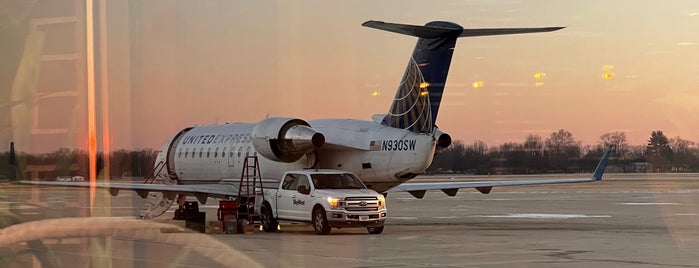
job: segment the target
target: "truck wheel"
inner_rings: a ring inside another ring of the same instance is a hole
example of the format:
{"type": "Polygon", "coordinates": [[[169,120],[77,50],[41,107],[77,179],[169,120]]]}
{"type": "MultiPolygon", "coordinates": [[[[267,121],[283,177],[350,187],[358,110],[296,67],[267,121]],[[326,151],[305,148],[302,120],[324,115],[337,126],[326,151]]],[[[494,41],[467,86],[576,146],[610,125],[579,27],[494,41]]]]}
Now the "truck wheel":
{"type": "Polygon", "coordinates": [[[265,232],[276,232],[278,228],[278,222],[276,218],[274,218],[273,214],[269,205],[265,203],[262,208],[262,222],[263,228],[265,232]]]}
{"type": "Polygon", "coordinates": [[[367,230],[369,233],[370,234],[381,234],[383,232],[384,226],[379,226],[381,227],[368,227],[367,230]]]}
{"type": "Polygon", "coordinates": [[[315,232],[320,235],[326,235],[330,233],[331,229],[328,223],[325,210],[322,208],[318,208],[313,211],[312,220],[312,222],[315,232]]]}

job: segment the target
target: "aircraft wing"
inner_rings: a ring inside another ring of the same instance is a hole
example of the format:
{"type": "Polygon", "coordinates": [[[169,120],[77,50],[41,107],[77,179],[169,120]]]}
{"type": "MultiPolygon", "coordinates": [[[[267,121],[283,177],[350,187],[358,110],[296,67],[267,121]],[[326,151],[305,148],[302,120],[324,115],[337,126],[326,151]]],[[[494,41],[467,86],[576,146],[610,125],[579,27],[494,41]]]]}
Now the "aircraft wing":
{"type": "Polygon", "coordinates": [[[209,197],[218,198],[224,198],[237,196],[238,192],[237,186],[230,184],[205,184],[183,185],[150,184],[132,183],[110,183],[98,182],[94,183],[86,182],[66,182],[44,181],[19,181],[19,183],[26,184],[52,186],[80,187],[85,188],[93,186],[97,188],[107,189],[112,196],[116,196],[120,190],[128,190],[137,192],[140,197],[146,198],[149,192],[168,192],[195,196],[201,201],[209,197]]]}
{"type": "Polygon", "coordinates": [[[407,192],[417,198],[423,198],[427,190],[440,190],[450,196],[455,196],[460,188],[474,188],[485,194],[490,193],[492,187],[505,186],[518,186],[535,185],[554,184],[577,183],[582,183],[600,181],[606,168],[609,155],[612,147],[608,147],[597,166],[591,178],[546,179],[520,180],[502,180],[484,181],[462,182],[421,183],[405,183],[388,190],[384,193],[399,192],[407,192]]]}

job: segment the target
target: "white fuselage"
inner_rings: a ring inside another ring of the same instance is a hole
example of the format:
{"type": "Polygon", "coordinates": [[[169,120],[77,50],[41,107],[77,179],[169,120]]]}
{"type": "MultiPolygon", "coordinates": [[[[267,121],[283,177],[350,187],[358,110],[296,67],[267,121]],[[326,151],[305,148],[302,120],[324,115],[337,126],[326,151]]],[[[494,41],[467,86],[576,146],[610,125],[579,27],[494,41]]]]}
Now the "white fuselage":
{"type": "Polygon", "coordinates": [[[432,135],[384,126],[373,122],[349,119],[308,120],[311,127],[325,136],[325,145],[293,162],[287,163],[270,160],[258,154],[252,142],[251,135],[256,123],[243,123],[203,126],[199,126],[183,130],[183,134],[174,135],[163,147],[156,163],[162,161],[167,157],[169,162],[167,170],[174,172],[180,184],[194,184],[236,181],[241,177],[245,155],[258,155],[259,165],[263,178],[277,180],[288,170],[311,168],[341,169],[355,173],[370,188],[380,192],[387,190],[412,178],[426,169],[431,163],[435,148],[435,140],[432,135]]]}

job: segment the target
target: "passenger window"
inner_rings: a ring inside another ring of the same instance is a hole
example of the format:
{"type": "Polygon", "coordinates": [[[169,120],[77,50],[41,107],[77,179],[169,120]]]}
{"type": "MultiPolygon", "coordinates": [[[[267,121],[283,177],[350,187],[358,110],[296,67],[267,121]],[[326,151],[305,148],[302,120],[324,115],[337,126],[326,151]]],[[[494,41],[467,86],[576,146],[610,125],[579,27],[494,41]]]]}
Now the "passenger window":
{"type": "Polygon", "coordinates": [[[199,154],[199,158],[202,158],[203,152],[203,148],[200,148],[199,154]]]}
{"type": "Polygon", "coordinates": [[[242,146],[240,146],[237,153],[238,155],[238,157],[240,157],[242,152],[242,146]]]}
{"type": "Polygon", "coordinates": [[[224,158],[225,158],[227,147],[224,147],[222,151],[221,157],[224,158]]]}
{"type": "Polygon", "coordinates": [[[218,157],[218,153],[219,149],[218,146],[215,150],[214,157],[218,157]]]}
{"type": "Polygon", "coordinates": [[[182,150],[181,147],[178,151],[178,158],[181,158],[182,154],[182,150]]]}
{"type": "Polygon", "coordinates": [[[211,148],[208,148],[207,151],[206,157],[209,158],[210,156],[211,148]]]}
{"type": "Polygon", "coordinates": [[[184,158],[187,158],[188,156],[188,152],[189,154],[188,149],[187,147],[185,150],[185,153],[184,158]]]}

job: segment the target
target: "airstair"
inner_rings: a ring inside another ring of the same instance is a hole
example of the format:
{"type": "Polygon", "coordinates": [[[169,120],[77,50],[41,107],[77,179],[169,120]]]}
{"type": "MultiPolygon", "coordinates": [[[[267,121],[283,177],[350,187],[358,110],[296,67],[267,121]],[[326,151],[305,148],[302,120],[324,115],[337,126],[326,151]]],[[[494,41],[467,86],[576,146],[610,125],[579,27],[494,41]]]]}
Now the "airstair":
{"type": "Polygon", "coordinates": [[[152,177],[146,177],[144,181],[144,184],[152,184],[156,180],[159,175],[160,177],[160,173],[165,166],[166,166],[166,162],[161,160],[162,161],[158,162],[154,169],[154,171],[152,177]]]}

